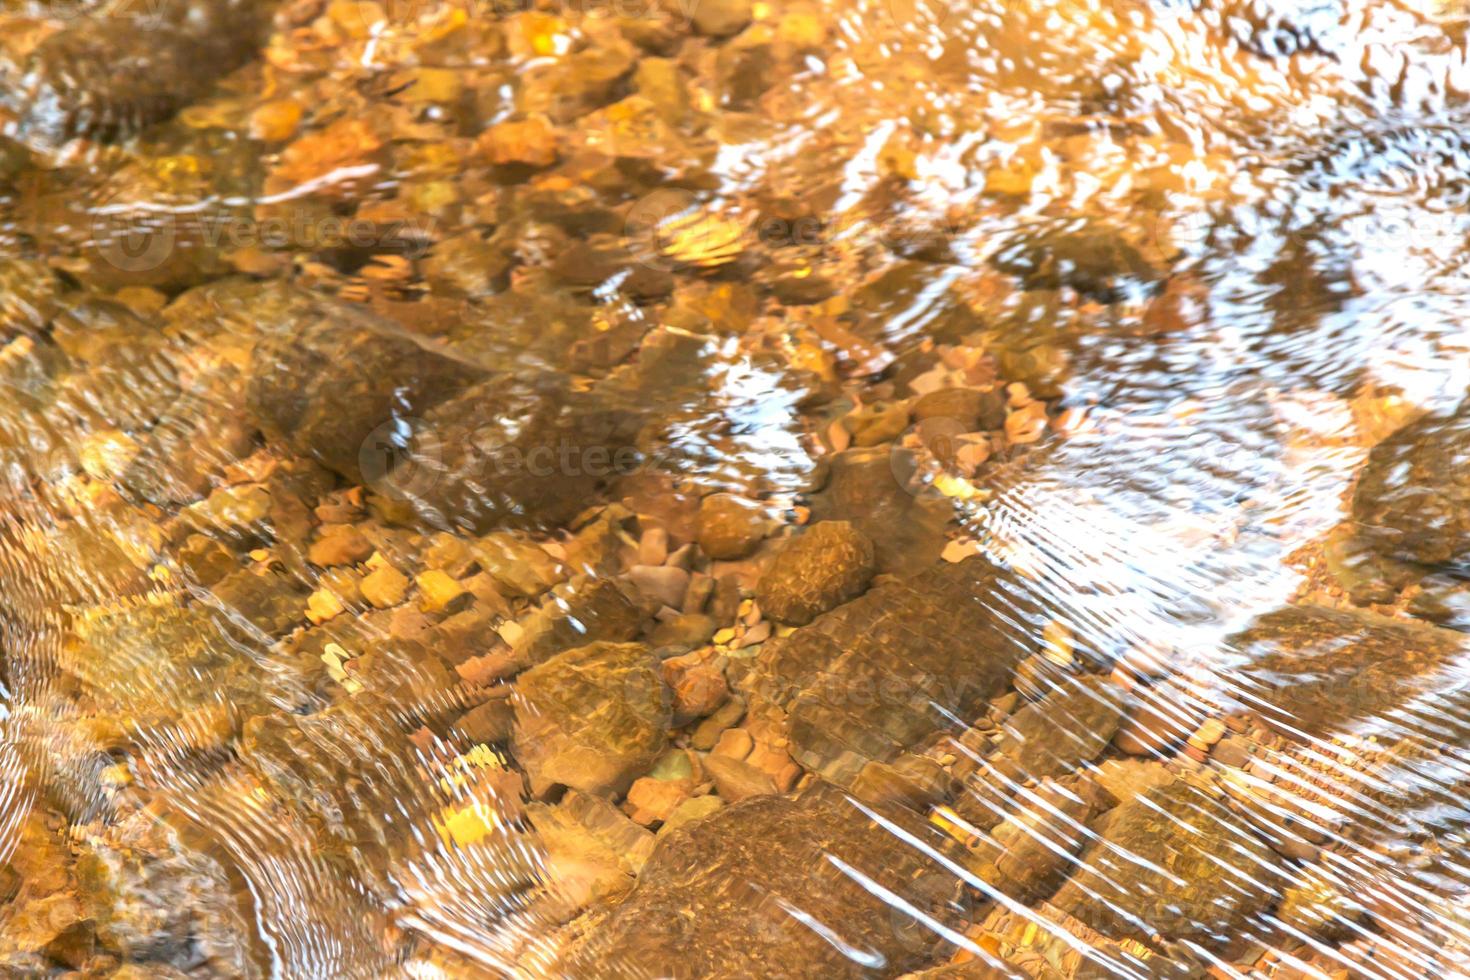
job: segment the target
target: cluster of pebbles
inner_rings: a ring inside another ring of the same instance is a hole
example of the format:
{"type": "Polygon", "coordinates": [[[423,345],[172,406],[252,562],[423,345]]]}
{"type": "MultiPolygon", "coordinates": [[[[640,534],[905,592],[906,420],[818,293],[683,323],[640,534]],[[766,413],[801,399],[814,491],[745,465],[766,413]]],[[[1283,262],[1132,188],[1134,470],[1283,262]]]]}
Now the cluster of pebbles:
{"type": "MultiPolygon", "coordinates": [[[[703,0],[685,20],[663,6],[616,18],[446,4],[405,12],[346,2],[266,4],[165,1],[149,14],[4,17],[7,90],[6,206],[39,223],[28,254],[0,263],[0,640],[6,655],[5,776],[0,962],[14,975],[96,977],[489,975],[762,977],[1421,976],[1444,972],[1461,939],[1464,749],[1456,565],[1465,552],[1462,416],[1411,421],[1372,450],[1351,505],[1353,523],[1322,550],[1338,591],[1267,614],[1228,638],[1220,671],[1196,677],[1142,651],[1103,656],[1075,639],[1052,587],[1002,560],[956,520],[988,499],[988,478],[1086,427],[1085,412],[1061,403],[1078,334],[1165,280],[1150,254],[1098,215],[1052,223],[1003,247],[916,336],[892,340],[888,324],[957,259],[929,235],[871,248],[753,239],[732,213],[797,223],[838,191],[825,167],[777,175],[737,202],[717,200],[716,156],[758,123],[752,111],[827,40],[820,8],[703,0]],[[128,212],[163,199],[208,202],[137,230],[157,261],[125,263],[109,241],[70,237],[76,189],[128,212]],[[369,240],[344,242],[322,233],[326,219],[361,222],[369,240]],[[278,222],[280,241],[207,233],[278,222]],[[678,207],[640,218],[654,191],[675,193],[678,207]],[[136,70],[87,76],[114,54],[136,70]]],[[[913,154],[900,144],[881,153],[884,193],[896,194],[913,154]]],[[[1166,282],[1143,314],[1155,326],[1175,316],[1181,288],[1166,282]]]]}

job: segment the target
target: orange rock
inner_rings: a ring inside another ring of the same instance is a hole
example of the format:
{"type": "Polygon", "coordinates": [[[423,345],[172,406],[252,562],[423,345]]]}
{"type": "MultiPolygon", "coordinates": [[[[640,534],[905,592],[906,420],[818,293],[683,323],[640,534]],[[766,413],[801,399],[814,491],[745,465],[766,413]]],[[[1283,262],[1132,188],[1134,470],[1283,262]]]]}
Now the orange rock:
{"type": "Polygon", "coordinates": [[[522,120],[499,123],[485,130],[478,139],[478,150],[487,161],[496,165],[520,165],[541,168],[554,164],[558,157],[556,133],[544,116],[534,115],[522,120]]]}

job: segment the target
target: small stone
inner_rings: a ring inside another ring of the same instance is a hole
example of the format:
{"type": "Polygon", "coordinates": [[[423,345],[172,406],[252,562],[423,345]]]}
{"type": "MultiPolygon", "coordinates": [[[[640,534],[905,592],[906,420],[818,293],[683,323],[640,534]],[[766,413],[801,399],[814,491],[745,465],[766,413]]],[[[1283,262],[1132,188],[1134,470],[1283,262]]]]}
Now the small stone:
{"type": "Polygon", "coordinates": [[[286,142],[294,136],[303,114],[302,105],[289,98],[262,103],[252,114],[250,120],[250,137],[263,142],[286,142]]]}
{"type": "Polygon", "coordinates": [[[689,823],[709,816],[726,806],[725,801],[717,796],[709,795],[685,800],[669,815],[658,832],[660,837],[689,823]]]}
{"type": "Polygon", "coordinates": [[[677,614],[656,627],[649,640],[656,647],[672,647],[688,649],[708,643],[716,631],[715,621],[709,616],[696,613],[677,614]]]}
{"type": "Polygon", "coordinates": [[[411,583],[405,575],[389,564],[383,563],[360,582],[359,587],[364,599],[375,608],[386,609],[400,605],[404,600],[411,583]]]}
{"type": "Polygon", "coordinates": [[[366,560],[374,550],[370,541],[354,526],[347,524],[337,524],[322,526],[317,539],[308,548],[308,561],[322,567],[355,564],[366,560]]]}
{"type": "Polygon", "coordinates": [[[645,531],[640,539],[638,556],[639,564],[651,566],[663,565],[669,554],[669,543],[667,531],[660,527],[653,527],[645,531]]]}
{"type": "Polygon", "coordinates": [[[1005,423],[1005,398],[999,391],[962,388],[944,388],[923,395],[912,404],[911,415],[918,422],[936,418],[954,420],[959,423],[959,432],[1001,429],[1005,423]]]}
{"type": "Polygon", "coordinates": [[[1197,749],[1204,753],[1209,751],[1224,736],[1226,729],[1223,721],[1217,718],[1210,718],[1188,739],[1188,745],[1197,749]]]}
{"type": "Polygon", "coordinates": [[[625,808],[634,822],[644,826],[649,826],[666,821],[675,809],[690,798],[693,788],[689,781],[668,781],[645,777],[634,781],[627,794],[625,808]]]}
{"type": "Polygon", "coordinates": [[[682,609],[690,580],[690,573],[684,569],[665,565],[654,566],[646,565],[637,565],[629,569],[628,576],[640,592],[673,609],[682,609]]]}
{"type": "Polygon", "coordinates": [[[558,156],[556,132],[544,116],[535,115],[523,120],[503,122],[491,127],[481,134],[478,140],[478,147],[481,153],[490,163],[498,166],[517,165],[539,169],[555,164],[558,156]]]}
{"type": "Polygon", "coordinates": [[[722,732],[712,754],[743,761],[751,752],[754,746],[754,741],[749,731],[742,728],[732,728],[722,732]]]}
{"type": "Polygon", "coordinates": [[[691,573],[690,586],[686,593],[683,611],[690,614],[699,613],[703,611],[715,589],[715,580],[707,574],[699,572],[691,573]]]}
{"type": "Polygon", "coordinates": [[[1125,754],[1139,756],[1166,753],[1186,737],[1188,732],[1199,724],[1201,711],[1181,699],[1177,701],[1165,701],[1163,697],[1151,692],[1146,700],[1141,700],[1133,706],[1114,740],[1115,747],[1125,754]]]}
{"type": "Polygon", "coordinates": [[[707,37],[727,37],[737,34],[749,24],[753,15],[752,0],[700,0],[693,8],[692,19],[696,32],[707,37]]]}
{"type": "Polygon", "coordinates": [[[773,794],[777,792],[774,780],[766,773],[744,761],[720,754],[712,754],[706,758],[706,766],[720,796],[729,803],[736,803],[751,797],[773,794]]]}
{"type": "Polygon", "coordinates": [[[666,747],[669,710],[655,655],[642,644],[602,642],[566,651],[523,673],[517,681],[515,754],[530,778],[533,793],[539,797],[558,784],[594,794],[620,794],[658,759],[666,747]]]}
{"type": "Polygon", "coordinates": [[[432,569],[419,574],[415,580],[420,592],[421,609],[427,613],[452,613],[464,608],[473,599],[467,589],[458,581],[442,570],[432,569]]]}
{"type": "Polygon", "coordinates": [[[901,436],[909,424],[909,413],[906,406],[894,403],[876,403],[864,407],[845,417],[843,422],[851,433],[853,444],[859,447],[872,447],[892,442],[901,436]]]}
{"type": "Polygon", "coordinates": [[[693,719],[708,716],[728,700],[730,693],[724,673],[716,661],[693,654],[666,660],[661,664],[664,680],[672,690],[675,724],[681,724],[693,719]]]}
{"type": "Polygon", "coordinates": [[[779,622],[792,625],[805,625],[822,613],[854,598],[866,590],[875,572],[875,550],[870,538],[845,521],[826,521],[815,524],[782,548],[758,583],[756,593],[762,613],[779,622]]]}
{"type": "Polygon", "coordinates": [[[738,560],[746,557],[754,551],[766,534],[767,524],[765,517],[755,504],[732,494],[718,493],[705,498],[700,505],[698,543],[708,556],[721,560],[738,560]]]}
{"type": "Polygon", "coordinates": [[[690,746],[699,751],[709,751],[715,748],[725,732],[740,722],[745,712],[745,702],[738,697],[728,700],[718,709],[698,725],[690,736],[690,746]]]}

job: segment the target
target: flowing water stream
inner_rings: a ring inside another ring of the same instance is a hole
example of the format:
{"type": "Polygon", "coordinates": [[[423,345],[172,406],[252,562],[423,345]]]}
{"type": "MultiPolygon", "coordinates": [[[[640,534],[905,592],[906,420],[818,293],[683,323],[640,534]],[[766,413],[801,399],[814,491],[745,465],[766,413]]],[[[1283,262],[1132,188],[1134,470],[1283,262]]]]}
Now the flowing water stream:
{"type": "Polygon", "coordinates": [[[1449,977],[1470,974],[1470,401],[1469,9],[1448,0],[584,0],[3,0],[0,20],[0,973],[21,977],[1449,977]]]}

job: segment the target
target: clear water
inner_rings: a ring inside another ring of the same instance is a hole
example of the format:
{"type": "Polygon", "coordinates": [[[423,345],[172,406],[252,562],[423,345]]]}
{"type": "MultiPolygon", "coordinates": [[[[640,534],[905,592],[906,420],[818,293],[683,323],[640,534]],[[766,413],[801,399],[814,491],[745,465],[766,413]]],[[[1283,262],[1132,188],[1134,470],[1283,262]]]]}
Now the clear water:
{"type": "Polygon", "coordinates": [[[6,3],[0,16],[0,179],[0,645],[4,658],[1,954],[13,975],[160,976],[1065,976],[1456,976],[1466,971],[1464,588],[1466,321],[1466,11],[1454,3],[870,2],[509,5],[467,2],[146,3],[6,3]],[[863,548],[788,552],[825,520],[850,521],[863,548]],[[920,422],[920,398],[963,387],[984,405],[920,422]],[[778,604],[776,579],[822,596],[813,626],[778,604]],[[709,496],[747,501],[718,524],[709,496]]]}

